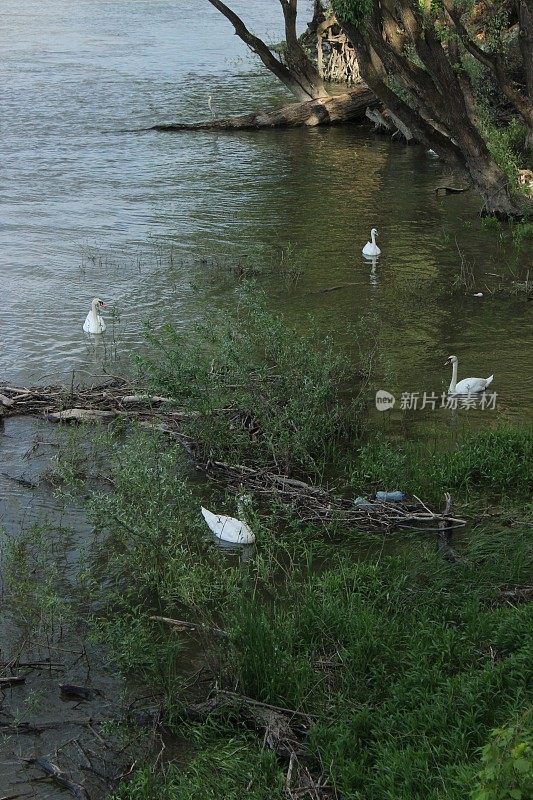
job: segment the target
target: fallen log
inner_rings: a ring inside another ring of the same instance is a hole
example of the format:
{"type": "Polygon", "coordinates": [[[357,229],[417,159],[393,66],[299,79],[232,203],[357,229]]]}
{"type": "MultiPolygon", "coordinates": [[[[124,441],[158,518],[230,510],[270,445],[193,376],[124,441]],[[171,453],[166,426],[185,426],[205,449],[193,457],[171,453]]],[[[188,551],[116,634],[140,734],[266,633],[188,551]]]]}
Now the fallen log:
{"type": "Polygon", "coordinates": [[[46,416],[50,421],[57,422],[100,422],[109,421],[115,418],[116,414],[113,410],[104,410],[80,408],[70,408],[62,411],[50,413],[46,416]]]}
{"type": "Polygon", "coordinates": [[[366,115],[367,108],[377,106],[378,102],[373,93],[366,87],[358,87],[352,91],[334,96],[325,96],[317,99],[292,104],[270,111],[262,111],[226,118],[215,119],[194,123],[176,123],[158,124],[142,130],[153,130],[163,132],[198,131],[219,131],[252,130],[307,126],[332,125],[364,120],[366,115]]]}
{"type": "Polygon", "coordinates": [[[59,767],[47,759],[41,757],[39,758],[29,758],[23,760],[27,763],[38,768],[53,779],[62,787],[68,791],[78,800],[90,800],[87,790],[81,785],[70,779],[66,773],[62,771],[59,767]]]}

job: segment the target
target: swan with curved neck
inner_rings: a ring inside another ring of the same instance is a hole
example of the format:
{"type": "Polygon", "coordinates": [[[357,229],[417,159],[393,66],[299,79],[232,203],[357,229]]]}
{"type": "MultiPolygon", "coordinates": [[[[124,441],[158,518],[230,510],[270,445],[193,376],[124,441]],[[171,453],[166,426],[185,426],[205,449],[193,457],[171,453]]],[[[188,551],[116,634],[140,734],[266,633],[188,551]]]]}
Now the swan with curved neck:
{"type": "Polygon", "coordinates": [[[458,358],[454,355],[450,355],[444,365],[452,364],[452,377],[448,391],[451,394],[470,394],[484,392],[488,386],[493,382],[494,374],[486,378],[469,377],[457,382],[458,364],[458,358]]]}
{"type": "Polygon", "coordinates": [[[98,298],[94,298],[91,304],[91,309],[86,318],[83,327],[84,332],[92,334],[101,334],[106,330],[106,326],[102,317],[99,313],[101,309],[106,308],[106,304],[98,298]]]}
{"type": "Polygon", "coordinates": [[[376,237],[378,233],[377,229],[373,228],[371,230],[371,241],[367,242],[362,251],[363,255],[368,257],[372,257],[380,255],[381,251],[376,242],[376,237]]]}

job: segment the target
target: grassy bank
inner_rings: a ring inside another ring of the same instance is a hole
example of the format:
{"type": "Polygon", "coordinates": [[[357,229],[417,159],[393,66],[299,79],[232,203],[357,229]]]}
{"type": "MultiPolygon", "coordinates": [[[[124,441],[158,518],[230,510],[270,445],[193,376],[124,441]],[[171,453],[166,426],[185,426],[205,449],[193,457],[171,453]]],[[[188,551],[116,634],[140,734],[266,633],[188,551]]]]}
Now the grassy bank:
{"type": "Polygon", "coordinates": [[[438,501],[449,490],[465,510],[475,510],[476,522],[456,541],[459,557],[453,564],[441,557],[435,532],[356,533],[338,521],[326,527],[294,522],[294,514],[279,502],[254,502],[248,520],[258,539],[253,553],[229,556],[208,537],[198,507],[207,501],[221,511],[235,513],[235,499],[194,479],[182,449],[156,433],[118,426],[94,445],[96,453],[106,452],[98,471],[108,488],[95,491],[85,474],[85,457],[71,447],[57,468],[75,492],[89,495],[87,508],[97,536],[97,559],[88,560],[83,578],[96,607],[92,633],[105,645],[118,668],[146,686],[160,702],[166,726],[190,743],[184,763],[140,767],[114,795],[121,800],[260,798],[302,796],[305,780],[315,782],[315,797],[384,800],[465,799],[526,798],[532,777],[530,714],[533,643],[532,575],[531,514],[526,505],[532,479],[532,430],[507,426],[484,431],[457,442],[445,455],[426,446],[374,436],[365,423],[363,398],[371,385],[370,353],[356,369],[327,342],[298,335],[246,294],[236,313],[200,329],[186,342],[170,329],[152,340],[153,354],[137,361],[142,384],[197,413],[183,424],[200,457],[281,469],[318,484],[325,477],[353,496],[380,488],[404,488],[438,501]],[[190,709],[223,691],[303,715],[309,724],[297,732],[298,758],[291,760],[285,731],[257,730],[238,702],[218,705],[210,714],[191,716],[190,709]],[[185,620],[203,626],[194,633],[174,630],[153,615],[185,620]],[[496,517],[480,516],[479,507],[490,505],[496,517]]]}

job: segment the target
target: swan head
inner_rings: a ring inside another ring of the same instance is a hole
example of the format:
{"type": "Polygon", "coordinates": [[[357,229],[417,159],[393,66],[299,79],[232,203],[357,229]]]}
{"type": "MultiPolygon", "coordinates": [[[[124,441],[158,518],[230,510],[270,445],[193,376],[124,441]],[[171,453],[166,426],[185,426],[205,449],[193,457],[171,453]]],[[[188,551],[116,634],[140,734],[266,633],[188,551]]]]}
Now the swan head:
{"type": "Polygon", "coordinates": [[[376,228],[372,228],[371,231],[371,236],[377,236],[378,234],[378,230],[376,228]]]}
{"type": "Polygon", "coordinates": [[[457,356],[453,355],[450,355],[447,359],[445,363],[445,365],[451,364],[455,364],[459,361],[458,360],[457,356]]]}
{"type": "Polygon", "coordinates": [[[98,298],[94,298],[91,304],[94,310],[97,311],[101,309],[102,308],[107,308],[106,304],[102,300],[98,298]]]}

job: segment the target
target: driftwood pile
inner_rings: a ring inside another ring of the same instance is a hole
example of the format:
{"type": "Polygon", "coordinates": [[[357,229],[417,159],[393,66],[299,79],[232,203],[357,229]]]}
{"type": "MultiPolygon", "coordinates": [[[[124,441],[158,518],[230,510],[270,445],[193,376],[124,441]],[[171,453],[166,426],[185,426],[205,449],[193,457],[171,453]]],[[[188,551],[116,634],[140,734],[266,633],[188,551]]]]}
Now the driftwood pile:
{"type": "Polygon", "coordinates": [[[123,382],[116,381],[107,385],[80,389],[67,389],[61,386],[35,387],[26,387],[0,386],[0,413],[5,416],[26,415],[45,415],[53,421],[88,421],[100,419],[110,419],[119,414],[133,411],[136,416],[150,416],[152,409],[160,407],[164,403],[170,402],[169,398],[132,393],[123,382]],[[93,413],[99,411],[106,415],[93,413]],[[79,410],[80,414],[72,413],[79,410]]]}
{"type": "MultiPolygon", "coordinates": [[[[406,502],[357,501],[352,497],[342,497],[289,476],[266,469],[255,469],[249,466],[228,464],[217,460],[201,461],[194,442],[180,430],[182,422],[199,417],[199,412],[172,408],[172,400],[165,397],[134,393],[123,383],[116,382],[103,386],[77,390],[58,387],[26,388],[7,386],[0,387],[0,409],[6,417],[18,415],[38,415],[59,423],[84,422],[108,422],[120,418],[135,419],[148,428],[167,434],[187,450],[196,468],[205,473],[208,478],[223,484],[235,492],[245,490],[255,496],[258,501],[277,499],[292,508],[300,522],[325,524],[340,522],[364,530],[388,530],[401,528],[438,530],[443,522],[448,528],[465,525],[465,520],[453,518],[448,507],[441,513],[434,512],[418,498],[414,497],[406,502]]],[[[239,411],[231,407],[214,412],[227,415],[230,425],[239,411]]]]}
{"type": "Polygon", "coordinates": [[[203,469],[208,477],[225,485],[236,492],[244,489],[260,499],[277,497],[286,505],[291,506],[301,522],[327,524],[336,521],[366,530],[379,529],[416,528],[438,530],[444,523],[447,529],[464,526],[466,521],[450,516],[451,506],[447,504],[443,513],[435,513],[417,497],[401,502],[387,502],[367,500],[358,503],[355,499],[336,496],[322,488],[313,486],[299,480],[262,469],[257,470],[244,466],[234,466],[218,461],[208,461],[203,469]]]}

